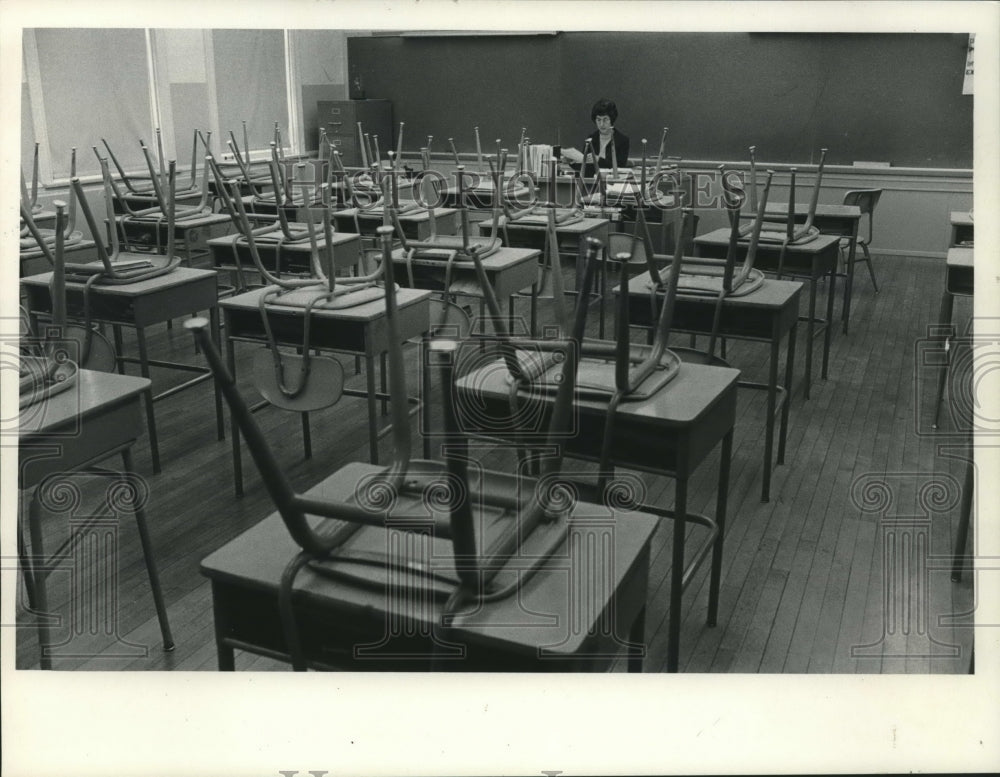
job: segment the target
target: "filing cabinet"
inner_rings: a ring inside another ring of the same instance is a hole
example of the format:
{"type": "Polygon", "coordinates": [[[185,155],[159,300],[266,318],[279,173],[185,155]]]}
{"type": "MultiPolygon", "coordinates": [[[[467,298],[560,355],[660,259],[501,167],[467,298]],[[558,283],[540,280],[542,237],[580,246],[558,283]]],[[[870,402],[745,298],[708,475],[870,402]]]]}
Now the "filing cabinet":
{"type": "Polygon", "coordinates": [[[362,162],[361,148],[357,124],[361,122],[364,132],[372,136],[377,136],[380,154],[384,159],[387,151],[394,149],[394,132],[391,101],[387,100],[358,100],[317,101],[317,118],[320,131],[325,129],[328,141],[341,153],[344,164],[350,167],[360,166],[362,162]]]}

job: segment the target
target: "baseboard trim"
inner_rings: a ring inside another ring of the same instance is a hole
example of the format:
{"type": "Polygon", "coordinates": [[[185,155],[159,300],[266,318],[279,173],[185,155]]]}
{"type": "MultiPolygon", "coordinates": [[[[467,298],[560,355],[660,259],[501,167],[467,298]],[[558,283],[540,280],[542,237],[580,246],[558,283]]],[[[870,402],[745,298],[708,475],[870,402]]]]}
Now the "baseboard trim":
{"type": "Polygon", "coordinates": [[[918,258],[928,258],[944,260],[948,257],[946,252],[921,251],[875,247],[873,245],[870,249],[873,256],[877,258],[879,255],[890,256],[902,256],[918,258]]]}

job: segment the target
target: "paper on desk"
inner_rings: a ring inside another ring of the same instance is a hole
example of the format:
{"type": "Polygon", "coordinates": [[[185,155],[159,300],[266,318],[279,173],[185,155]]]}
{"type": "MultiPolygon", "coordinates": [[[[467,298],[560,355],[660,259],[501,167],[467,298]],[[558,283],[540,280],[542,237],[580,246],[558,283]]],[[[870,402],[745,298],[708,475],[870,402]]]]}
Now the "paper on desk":
{"type": "Polygon", "coordinates": [[[562,148],[562,157],[570,162],[579,164],[583,162],[583,154],[577,149],[572,147],[562,148]]]}

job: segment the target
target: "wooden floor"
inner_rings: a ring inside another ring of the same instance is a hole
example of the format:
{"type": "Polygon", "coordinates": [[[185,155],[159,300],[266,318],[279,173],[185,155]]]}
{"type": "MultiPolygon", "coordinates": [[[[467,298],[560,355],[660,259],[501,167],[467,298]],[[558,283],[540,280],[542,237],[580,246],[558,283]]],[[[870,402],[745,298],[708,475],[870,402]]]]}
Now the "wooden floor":
{"type": "MultiPolygon", "coordinates": [[[[856,282],[851,334],[834,331],[829,380],[815,382],[809,402],[802,397],[804,327],[800,327],[786,464],[775,469],[770,503],[759,502],[765,393],[741,389],[731,475],[730,505],[718,626],[706,628],[707,566],[696,576],[684,598],[681,669],[688,672],[841,673],[962,673],[970,667],[974,602],[970,575],[952,584],[949,572],[966,451],[946,412],[940,433],[929,434],[935,373],[918,362],[919,345],[937,316],[943,279],[943,261],[900,257],[875,257],[882,292],[876,296],[862,267],[856,282]],[[894,549],[895,566],[884,565],[887,549],[894,549]]],[[[153,477],[145,436],[136,448],[136,463],[149,485],[148,513],[177,649],[163,652],[134,525],[123,521],[115,535],[117,569],[97,566],[85,575],[55,572],[50,579],[51,608],[64,616],[54,632],[62,639],[53,665],[59,670],[215,670],[210,588],[197,567],[204,556],[272,512],[257,472],[247,467],[247,495],[233,499],[229,441],[216,441],[210,386],[202,385],[157,404],[163,473],[153,477]]],[[[313,416],[313,458],[303,459],[299,419],[270,408],[257,415],[296,487],[305,489],[348,461],[368,459],[364,401],[345,397],[337,406],[313,416]]],[[[671,531],[664,526],[654,535],[647,607],[645,672],[664,671],[671,531]]],[[[728,358],[749,380],[766,380],[766,345],[730,342],[728,358]]],[[[152,340],[152,356],[198,360],[185,329],[158,327],[152,340]]],[[[693,478],[688,502],[692,511],[713,512],[718,453],[693,478]]],[[[36,634],[19,593],[18,668],[38,666],[36,634]]],[[[668,508],[674,496],[670,480],[645,475],[649,500],[668,508]]],[[[67,534],[67,515],[46,515],[45,532],[50,549],[67,534]]],[[[253,670],[285,669],[273,660],[238,653],[237,668],[253,670]]],[[[957,300],[956,321],[962,331],[972,312],[967,299],[957,300]]],[[[240,347],[242,384],[248,388],[250,347],[240,347]]],[[[157,389],[179,378],[154,370],[157,389]]],[[[100,486],[94,482],[84,489],[97,500],[100,486]]],[[[348,384],[363,389],[364,375],[355,375],[348,384]]],[[[408,364],[415,365],[415,348],[408,348],[408,364]]],[[[488,463],[503,465],[498,453],[488,463]]],[[[350,375],[352,359],[342,359],[350,375]]]]}

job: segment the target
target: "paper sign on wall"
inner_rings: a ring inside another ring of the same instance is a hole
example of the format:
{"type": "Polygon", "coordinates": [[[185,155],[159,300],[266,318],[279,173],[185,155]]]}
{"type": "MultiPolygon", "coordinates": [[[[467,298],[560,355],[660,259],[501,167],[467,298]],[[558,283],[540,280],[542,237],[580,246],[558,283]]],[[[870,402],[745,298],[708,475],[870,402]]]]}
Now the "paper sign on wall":
{"type": "Polygon", "coordinates": [[[962,93],[964,95],[973,95],[974,64],[974,55],[975,33],[969,34],[969,39],[962,93]]]}

